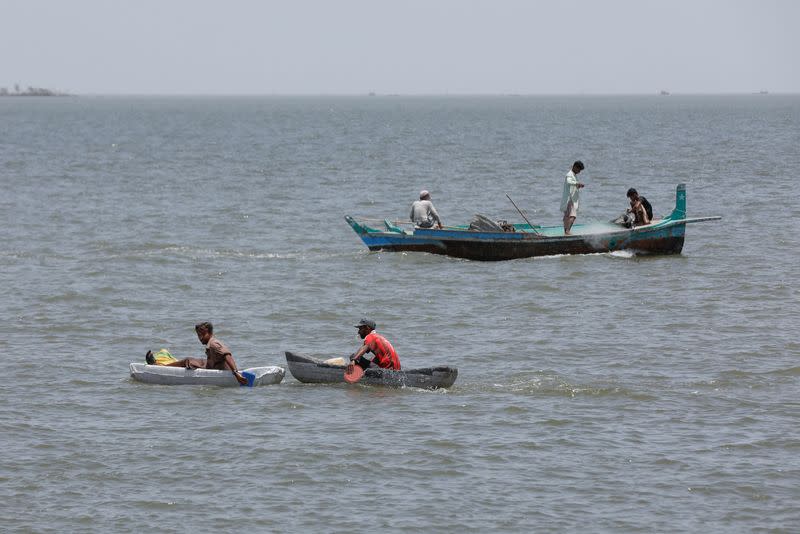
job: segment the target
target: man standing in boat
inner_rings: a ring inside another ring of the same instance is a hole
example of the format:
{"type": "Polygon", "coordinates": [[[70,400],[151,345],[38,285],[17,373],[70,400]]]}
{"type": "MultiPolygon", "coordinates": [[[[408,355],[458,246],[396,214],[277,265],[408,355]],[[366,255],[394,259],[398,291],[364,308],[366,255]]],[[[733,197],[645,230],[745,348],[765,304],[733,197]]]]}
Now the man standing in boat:
{"type": "Polygon", "coordinates": [[[440,230],[443,226],[441,220],[431,200],[430,193],[426,190],[422,190],[419,195],[419,200],[413,202],[411,207],[410,218],[413,223],[418,227],[423,228],[433,228],[435,224],[440,230]]]}
{"type": "Polygon", "coordinates": [[[379,367],[388,369],[401,370],[400,362],[395,350],[389,341],[384,337],[376,332],[376,323],[369,319],[361,319],[359,323],[355,326],[358,330],[359,336],[364,340],[363,344],[350,358],[352,362],[357,364],[363,369],[367,369],[373,363],[379,367]],[[366,352],[371,352],[374,356],[370,359],[365,357],[366,352]]]}
{"type": "Polygon", "coordinates": [[[561,204],[561,210],[563,214],[564,235],[569,235],[576,218],[579,204],[579,191],[585,185],[577,180],[577,176],[584,168],[584,164],[580,161],[575,161],[571,169],[566,175],[564,185],[561,204]]]}
{"type": "MultiPolygon", "coordinates": [[[[247,380],[239,371],[236,363],[228,347],[215,337],[213,335],[213,325],[209,322],[204,322],[196,325],[195,330],[198,338],[201,343],[206,346],[205,352],[207,357],[205,360],[197,358],[187,358],[164,364],[165,366],[182,367],[189,369],[207,369],[228,370],[232,372],[237,381],[241,384],[247,384],[247,380]]],[[[150,350],[146,355],[146,362],[152,365],[156,364],[155,358],[150,350]]]]}

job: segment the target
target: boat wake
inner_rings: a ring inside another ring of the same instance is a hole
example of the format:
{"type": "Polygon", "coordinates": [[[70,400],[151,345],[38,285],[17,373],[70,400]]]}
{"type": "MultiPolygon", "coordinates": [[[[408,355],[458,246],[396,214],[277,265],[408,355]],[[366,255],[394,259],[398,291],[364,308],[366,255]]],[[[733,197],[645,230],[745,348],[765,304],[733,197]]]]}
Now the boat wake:
{"type": "Polygon", "coordinates": [[[541,371],[532,374],[528,373],[512,377],[512,380],[506,383],[493,383],[489,390],[496,393],[507,393],[525,396],[543,396],[566,397],[572,398],[577,397],[616,397],[632,399],[638,401],[647,401],[655,399],[653,395],[640,391],[633,390],[615,382],[610,382],[591,384],[583,384],[573,383],[556,373],[549,371],[541,371]]]}
{"type": "Polygon", "coordinates": [[[148,257],[181,258],[194,260],[217,259],[292,260],[308,260],[327,259],[341,257],[351,257],[354,253],[349,251],[343,252],[330,252],[326,251],[314,252],[303,251],[299,252],[272,252],[252,250],[207,248],[172,244],[146,244],[133,248],[108,247],[108,259],[121,259],[148,257]]]}
{"type": "Polygon", "coordinates": [[[628,249],[623,250],[615,251],[608,253],[609,256],[617,258],[628,259],[636,257],[636,251],[628,249]]]}

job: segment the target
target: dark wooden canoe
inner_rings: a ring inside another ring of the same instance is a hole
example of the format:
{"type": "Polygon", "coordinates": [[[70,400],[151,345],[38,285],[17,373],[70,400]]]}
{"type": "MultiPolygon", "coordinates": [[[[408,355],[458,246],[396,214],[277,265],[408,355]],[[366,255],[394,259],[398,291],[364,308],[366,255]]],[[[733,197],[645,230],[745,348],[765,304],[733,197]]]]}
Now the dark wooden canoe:
{"type": "MultiPolygon", "coordinates": [[[[459,373],[456,368],[444,366],[433,367],[403,370],[397,371],[373,367],[366,369],[362,378],[358,383],[368,385],[398,387],[411,387],[427,389],[447,388],[453,385],[459,373]]],[[[289,371],[298,381],[306,383],[345,383],[344,378],[345,366],[327,364],[320,360],[288,351],[285,352],[289,371]]]]}
{"type": "Polygon", "coordinates": [[[574,225],[571,235],[565,235],[562,226],[542,226],[526,224],[512,224],[506,231],[498,226],[496,230],[475,230],[465,226],[448,226],[442,229],[430,228],[400,228],[387,220],[378,228],[368,225],[365,219],[357,219],[349,215],[344,218],[370,250],[425,252],[475,260],[495,261],[551,255],[600,253],[624,250],[629,250],[639,254],[677,254],[681,252],[684,242],[686,224],[721,219],[717,216],[692,218],[686,218],[686,191],[684,183],[677,186],[675,208],[669,216],[646,225],[629,229],[619,224],[602,222],[574,225]]]}

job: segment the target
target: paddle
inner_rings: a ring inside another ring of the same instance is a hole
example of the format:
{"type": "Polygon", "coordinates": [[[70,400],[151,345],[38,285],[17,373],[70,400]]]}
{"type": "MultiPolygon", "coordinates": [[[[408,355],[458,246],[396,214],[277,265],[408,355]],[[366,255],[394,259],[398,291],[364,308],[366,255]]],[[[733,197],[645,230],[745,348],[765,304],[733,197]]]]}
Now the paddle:
{"type": "Polygon", "coordinates": [[[241,371],[240,374],[248,381],[245,383],[240,383],[241,388],[242,387],[254,387],[255,380],[256,378],[255,374],[247,371],[241,371]]]}
{"type": "Polygon", "coordinates": [[[347,367],[344,374],[344,380],[347,382],[352,384],[357,382],[363,377],[364,371],[362,367],[352,361],[347,367]]]}

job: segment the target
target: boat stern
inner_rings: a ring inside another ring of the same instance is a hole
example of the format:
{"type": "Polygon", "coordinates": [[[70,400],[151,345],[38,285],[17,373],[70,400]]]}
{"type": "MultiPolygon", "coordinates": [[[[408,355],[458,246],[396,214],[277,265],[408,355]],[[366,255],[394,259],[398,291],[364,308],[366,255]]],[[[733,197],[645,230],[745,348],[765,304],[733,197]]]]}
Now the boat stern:
{"type": "Polygon", "coordinates": [[[676,203],[673,212],[666,218],[672,220],[681,220],[686,218],[686,185],[682,183],[677,185],[676,190],[676,203]]]}

